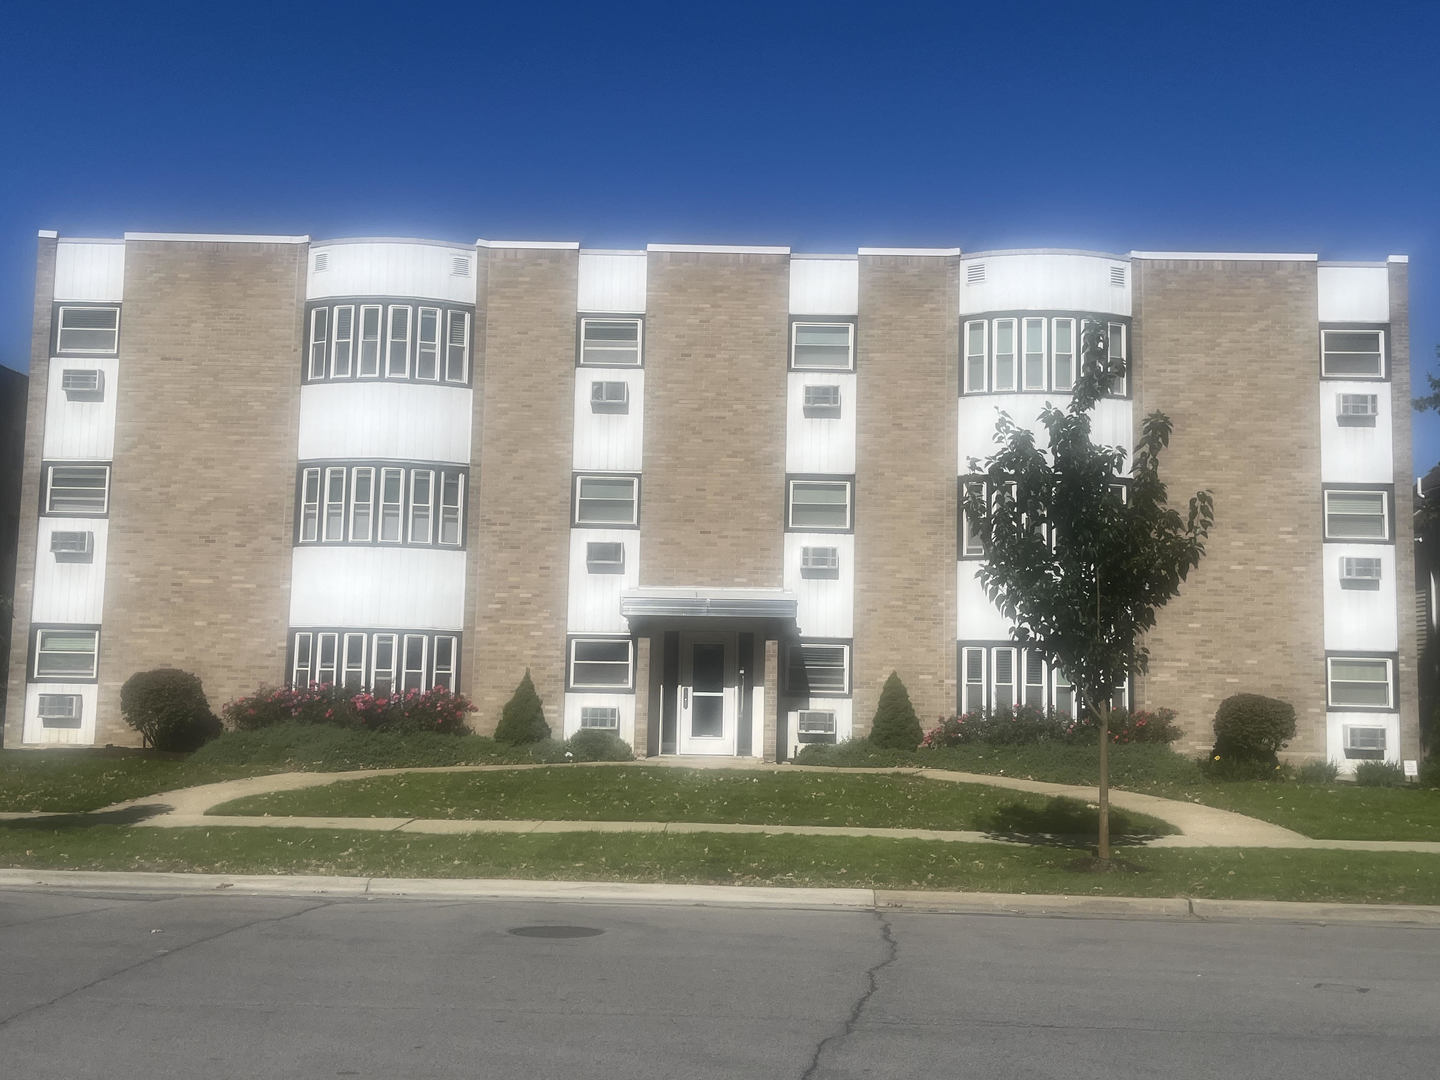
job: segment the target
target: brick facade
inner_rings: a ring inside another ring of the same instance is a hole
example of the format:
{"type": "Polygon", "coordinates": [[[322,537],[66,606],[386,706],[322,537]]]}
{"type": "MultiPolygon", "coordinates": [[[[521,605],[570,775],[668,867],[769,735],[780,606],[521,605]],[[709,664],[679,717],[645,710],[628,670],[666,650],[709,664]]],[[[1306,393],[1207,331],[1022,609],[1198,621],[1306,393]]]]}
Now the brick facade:
{"type": "Polygon", "coordinates": [[[1395,531],[1399,630],[1398,670],[1401,759],[1415,759],[1420,756],[1419,721],[1417,606],[1425,603],[1425,596],[1416,597],[1414,549],[1414,478],[1412,457],[1410,349],[1408,315],[1408,262],[1389,262],[1388,267],[1390,315],[1389,354],[1391,390],[1395,500],[1395,531]]]}

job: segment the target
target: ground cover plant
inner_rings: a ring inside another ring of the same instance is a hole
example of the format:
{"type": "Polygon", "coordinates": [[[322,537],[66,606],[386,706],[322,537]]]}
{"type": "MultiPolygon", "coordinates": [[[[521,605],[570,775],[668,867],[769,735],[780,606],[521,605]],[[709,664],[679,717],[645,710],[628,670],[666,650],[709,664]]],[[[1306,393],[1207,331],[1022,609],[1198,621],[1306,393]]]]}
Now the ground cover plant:
{"type": "Polygon", "coordinates": [[[235,778],[273,770],[254,763],[214,761],[206,763],[139,751],[127,753],[81,750],[0,750],[0,812],[83,812],[177,788],[235,778]]]}
{"type": "MultiPolygon", "coordinates": [[[[1085,711],[1078,719],[1049,709],[1022,705],[995,709],[981,709],[943,719],[926,733],[918,745],[923,749],[937,749],[974,744],[1003,745],[1023,745],[1046,742],[1056,742],[1068,745],[1093,745],[1097,740],[1098,730],[1094,714],[1085,711]]],[[[1152,710],[1111,709],[1107,733],[1109,742],[1120,745],[1139,743],[1168,745],[1181,738],[1182,732],[1175,722],[1176,711],[1165,708],[1152,710]]]]}
{"type": "Polygon", "coordinates": [[[223,708],[224,723],[233,731],[253,731],[281,724],[311,724],[399,734],[466,734],[469,730],[465,717],[476,709],[466,697],[442,687],[381,694],[326,684],[304,687],[262,688],[254,694],[228,703],[223,708]]]}
{"type": "MultiPolygon", "coordinates": [[[[500,820],[610,820],[882,827],[1014,831],[1018,820],[1030,821],[1035,832],[1061,832],[1088,824],[1083,805],[1056,807],[1047,797],[978,785],[943,783],[908,775],[871,775],[636,767],[532,770],[387,776],[243,798],[213,808],[212,813],[283,816],[369,816],[500,820]],[[1016,809],[1030,816],[1016,818],[1016,809]]],[[[1176,830],[1163,822],[1137,814],[1117,819],[1118,833],[1162,836],[1176,830]]]]}
{"type": "Polygon", "coordinates": [[[1126,849],[1124,859],[1141,867],[1143,872],[1083,876],[1072,871],[1076,852],[1055,848],[860,837],[714,834],[478,834],[447,836],[383,832],[204,827],[175,829],[130,828],[82,819],[0,822],[0,865],[59,869],[450,878],[511,878],[791,886],[838,886],[1047,894],[1075,894],[1420,904],[1440,904],[1440,856],[1404,853],[1220,849],[1126,849]]]}

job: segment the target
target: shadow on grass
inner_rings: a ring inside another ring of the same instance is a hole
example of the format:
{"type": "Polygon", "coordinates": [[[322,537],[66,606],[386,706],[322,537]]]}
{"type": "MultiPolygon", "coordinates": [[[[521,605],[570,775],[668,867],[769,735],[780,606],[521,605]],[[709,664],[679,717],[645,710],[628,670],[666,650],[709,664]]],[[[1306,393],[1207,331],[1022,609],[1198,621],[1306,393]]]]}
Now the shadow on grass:
{"type": "MultiPolygon", "coordinates": [[[[1003,804],[981,824],[989,838],[1037,845],[1080,850],[1095,848],[1098,830],[1098,809],[1072,798],[1054,797],[1040,809],[1016,803],[1003,804]]],[[[1149,831],[1128,814],[1112,807],[1110,811],[1110,832],[1112,846],[1139,846],[1163,834],[1149,831]]]]}
{"type": "Polygon", "coordinates": [[[11,819],[0,821],[0,829],[15,831],[45,831],[63,828],[68,829],[101,826],[123,826],[134,825],[174,809],[167,804],[155,803],[131,806],[119,810],[52,814],[36,817],[11,819]]]}

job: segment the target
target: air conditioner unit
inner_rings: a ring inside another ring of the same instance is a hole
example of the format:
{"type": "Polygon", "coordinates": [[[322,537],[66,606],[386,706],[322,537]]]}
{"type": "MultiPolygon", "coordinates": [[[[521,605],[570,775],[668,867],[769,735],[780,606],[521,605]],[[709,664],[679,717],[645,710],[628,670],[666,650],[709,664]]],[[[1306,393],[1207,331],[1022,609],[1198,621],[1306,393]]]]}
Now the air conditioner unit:
{"type": "Polygon", "coordinates": [[[78,727],[81,721],[82,711],[82,700],[80,695],[64,694],[40,694],[38,701],[38,716],[44,727],[78,727]]]}
{"type": "Polygon", "coordinates": [[[1382,726],[1354,725],[1343,725],[1344,749],[1348,752],[1375,753],[1383,755],[1386,749],[1386,728],[1382,726]]]}
{"type": "Polygon", "coordinates": [[[68,400],[94,401],[103,399],[103,371],[96,369],[65,369],[61,375],[61,387],[68,400]]]}
{"type": "Polygon", "coordinates": [[[1342,582],[1353,583],[1361,583],[1380,582],[1382,574],[1381,559],[1376,557],[1346,557],[1340,559],[1340,577],[1342,582]]]}
{"type": "Polygon", "coordinates": [[[618,709],[614,707],[581,707],[581,730],[618,730],[618,709]]]}
{"type": "Polygon", "coordinates": [[[802,575],[813,576],[834,576],[838,571],[838,549],[834,547],[807,547],[802,547],[802,558],[801,565],[802,575]]]}
{"type": "Polygon", "coordinates": [[[831,711],[819,710],[804,710],[797,713],[797,735],[836,735],[835,713],[831,711]]]}
{"type": "Polygon", "coordinates": [[[1341,419],[1372,419],[1378,415],[1378,396],[1373,394],[1362,394],[1345,393],[1337,395],[1337,416],[1341,419]]]}
{"type": "Polygon", "coordinates": [[[628,405],[628,384],[623,381],[596,381],[591,384],[591,405],[593,411],[625,411],[628,405]]]}
{"type": "Polygon", "coordinates": [[[624,545],[619,542],[588,542],[586,550],[587,569],[593,573],[621,573],[624,568],[624,545]]]}
{"type": "Polygon", "coordinates": [[[93,533],[89,531],[56,531],[51,533],[50,542],[50,550],[57,562],[90,562],[93,558],[93,533]]]}
{"type": "Polygon", "coordinates": [[[841,409],[841,394],[839,385],[806,385],[804,389],[803,412],[808,416],[839,417],[841,409]]]}

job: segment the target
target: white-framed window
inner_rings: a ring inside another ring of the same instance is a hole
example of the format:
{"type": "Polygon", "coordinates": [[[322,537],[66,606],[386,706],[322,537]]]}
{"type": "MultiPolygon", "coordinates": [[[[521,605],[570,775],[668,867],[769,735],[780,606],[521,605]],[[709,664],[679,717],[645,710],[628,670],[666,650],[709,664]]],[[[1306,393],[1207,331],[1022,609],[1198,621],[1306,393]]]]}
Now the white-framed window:
{"type": "Polygon", "coordinates": [[[586,556],[587,570],[591,573],[613,574],[622,573],[624,569],[624,545],[620,542],[599,542],[594,541],[586,543],[586,556]]]}
{"type": "Polygon", "coordinates": [[[979,647],[966,647],[961,649],[961,664],[963,675],[962,686],[961,713],[968,713],[984,709],[987,702],[987,684],[986,680],[987,650],[979,647]]]}
{"type": "Polygon", "coordinates": [[[65,531],[55,530],[50,534],[50,551],[56,562],[88,563],[93,561],[94,551],[94,535],[92,531],[65,531]]]}
{"type": "Polygon", "coordinates": [[[1023,320],[1022,329],[1023,344],[1022,389],[1029,391],[1042,391],[1046,389],[1047,359],[1046,322],[1044,318],[1028,317],[1023,320]]]}
{"type": "Polygon", "coordinates": [[[386,467],[381,469],[379,534],[378,538],[381,543],[401,543],[403,535],[403,486],[404,470],[399,468],[386,467]]]}
{"type": "Polygon", "coordinates": [[[1010,392],[1016,390],[1017,342],[1016,344],[1017,322],[1014,318],[995,319],[993,324],[994,350],[992,373],[992,388],[994,392],[1010,392]]]}
{"type": "Polygon", "coordinates": [[[322,543],[438,545],[462,548],[466,470],[460,466],[405,468],[398,466],[338,463],[304,466],[299,470],[297,500],[297,543],[322,543]]]}
{"type": "Polygon", "coordinates": [[[1327,704],[1332,709],[1375,709],[1388,710],[1394,708],[1393,659],[1389,657],[1330,656],[1326,658],[1327,672],[1327,704]]]}
{"type": "Polygon", "coordinates": [[[65,681],[95,679],[98,668],[98,629],[60,628],[37,628],[35,632],[33,678],[37,680],[65,681]]]}
{"type": "Polygon", "coordinates": [[[317,468],[306,468],[302,470],[301,495],[301,507],[299,533],[299,539],[301,543],[317,542],[319,537],[321,469],[317,468]]]}
{"type": "Polygon", "coordinates": [[[1060,715],[1073,717],[1077,716],[1077,699],[1073,685],[1063,671],[1056,667],[1050,671],[1051,685],[1051,708],[1060,715]]]}
{"type": "Polygon", "coordinates": [[[452,635],[436,635],[433,644],[433,651],[431,687],[442,687],[453,692],[455,688],[455,670],[458,645],[456,637],[452,635]]]}
{"type": "Polygon", "coordinates": [[[59,308],[57,315],[56,350],[57,354],[115,354],[118,350],[118,334],[120,311],[118,307],[69,306],[65,305],[59,308]]]}
{"type": "Polygon", "coordinates": [[[619,711],[617,707],[611,706],[582,706],[580,725],[582,730],[602,730],[617,731],[619,724],[619,711]]]}
{"type": "Polygon", "coordinates": [[[570,642],[569,671],[569,685],[571,689],[585,688],[619,690],[629,690],[633,684],[633,641],[628,638],[572,638],[570,642]]]}
{"type": "Polygon", "coordinates": [[[1383,379],[1386,375],[1384,331],[1377,329],[1321,329],[1321,373],[1323,377],[1351,379],[1383,379]]]}
{"type": "MultiPolygon", "coordinates": [[[[333,314],[333,326],[332,369],[338,373],[343,372],[343,377],[349,377],[352,367],[354,344],[354,305],[336,305],[333,314]]],[[[322,364],[319,377],[323,378],[324,368],[322,364]]]]}
{"type": "Polygon", "coordinates": [[[840,643],[801,642],[789,645],[786,672],[786,692],[796,696],[825,697],[848,696],[850,692],[850,644],[840,643]]]}
{"type": "Polygon", "coordinates": [[[316,635],[316,662],[313,680],[322,686],[336,685],[339,669],[339,632],[321,632],[316,635]]]}
{"type": "MultiPolygon", "coordinates": [[[[966,713],[984,709],[1002,709],[1022,705],[1039,709],[1052,709],[1059,715],[1073,718],[1077,715],[1078,701],[1074,688],[1061,670],[1036,649],[1022,649],[1012,644],[980,643],[970,645],[959,643],[960,685],[960,712],[966,713]]],[[[1129,678],[1114,694],[1112,706],[1116,708],[1129,707],[1129,678]]]]}
{"type": "Polygon", "coordinates": [[[403,661],[401,691],[417,690],[425,690],[428,636],[424,634],[404,634],[403,639],[403,661]]]}
{"type": "Polygon", "coordinates": [[[849,322],[794,321],[791,325],[791,367],[797,370],[852,370],[854,366],[854,349],[855,325],[849,322]]]}
{"type": "Polygon", "coordinates": [[[346,498],[346,470],[342,465],[325,469],[325,503],[322,536],[325,542],[339,542],[345,540],[346,498]]]}
{"type": "Polygon", "coordinates": [[[817,385],[804,385],[803,392],[803,415],[814,418],[838,418],[841,414],[841,389],[839,385],[817,385]]]}
{"type": "Polygon", "coordinates": [[[1043,654],[1031,649],[1026,649],[1023,654],[1024,686],[1021,700],[1024,705],[1043,710],[1049,707],[1047,671],[1047,663],[1043,654]]]}
{"type": "Polygon", "coordinates": [[[409,524],[409,544],[429,545],[432,539],[434,494],[434,470],[424,469],[411,469],[410,475],[409,524]]]}
{"type": "Polygon", "coordinates": [[[367,689],[383,697],[402,689],[422,690],[441,685],[453,691],[457,683],[459,659],[459,636],[451,632],[375,630],[345,628],[292,630],[289,678],[291,686],[304,687],[313,683],[336,685],[352,691],[367,689]]]}
{"type": "Polygon", "coordinates": [[[41,722],[42,727],[48,729],[75,729],[80,727],[83,716],[83,698],[77,694],[43,694],[38,694],[37,709],[37,717],[41,722]]]}
{"type": "Polygon", "coordinates": [[[298,632],[293,635],[292,664],[290,679],[290,686],[297,688],[303,688],[308,686],[313,665],[313,632],[298,632]]]}
{"type": "Polygon", "coordinates": [[[368,634],[361,632],[343,634],[343,656],[341,682],[346,689],[356,691],[364,689],[366,684],[368,634]]]}
{"type": "Polygon", "coordinates": [[[399,635],[392,633],[378,633],[373,636],[370,686],[373,693],[385,697],[395,691],[397,684],[397,652],[399,635]]]}
{"type": "Polygon", "coordinates": [[[1385,490],[1358,490],[1326,489],[1324,493],[1325,521],[1324,538],[1328,540],[1389,541],[1389,493],[1385,490]]]}
{"type": "Polygon", "coordinates": [[[357,543],[369,543],[373,540],[374,524],[375,478],[375,468],[370,466],[355,467],[352,472],[351,489],[350,540],[357,543]]]}
{"type": "Polygon", "coordinates": [[[853,484],[850,480],[810,480],[790,479],[788,483],[788,498],[787,527],[794,531],[847,531],[851,528],[853,484]]]}
{"type": "MultiPolygon", "coordinates": [[[[358,373],[359,378],[377,378],[381,375],[380,366],[382,326],[382,309],[380,305],[360,305],[360,331],[358,373]]],[[[348,377],[349,373],[348,368],[343,372],[336,368],[332,371],[335,377],[348,377]]]]}
{"type": "Polygon", "coordinates": [[[410,372],[409,359],[409,349],[411,333],[411,307],[391,304],[388,311],[388,326],[386,360],[386,378],[408,378],[410,372]]]}
{"type": "Polygon", "coordinates": [[[639,478],[634,476],[601,474],[597,475],[577,475],[575,479],[575,510],[574,525],[579,526],[632,526],[638,524],[638,500],[639,478]]]}
{"type": "Polygon", "coordinates": [[[643,319],[620,317],[597,318],[585,317],[580,319],[580,338],[579,363],[588,366],[640,366],[642,357],[643,319]]]}
{"type": "Polygon", "coordinates": [[[461,546],[463,541],[463,501],[465,477],[458,472],[446,471],[442,473],[440,491],[440,505],[438,543],[443,546],[461,546]]]}
{"type": "Polygon", "coordinates": [[[417,315],[416,338],[415,376],[418,380],[435,382],[440,380],[440,342],[441,312],[439,308],[420,306],[417,315]]]}
{"type": "MultiPolygon", "coordinates": [[[[1122,323],[1109,322],[1107,326],[1107,342],[1108,356],[1112,361],[1117,360],[1123,361],[1127,356],[1126,326],[1122,323]]],[[[1127,393],[1128,383],[1128,369],[1126,374],[1112,379],[1109,390],[1112,395],[1122,398],[1127,393]]]]}
{"type": "Polygon", "coordinates": [[[831,546],[803,546],[801,550],[801,576],[809,578],[834,578],[838,576],[839,566],[838,548],[831,546]]]}
{"type": "Polygon", "coordinates": [[[982,393],[988,390],[987,372],[988,364],[988,324],[983,319],[965,322],[965,350],[964,389],[966,393],[982,393]]]}
{"type": "Polygon", "coordinates": [[[976,528],[972,515],[968,512],[967,503],[972,498],[985,496],[987,485],[981,481],[967,481],[962,484],[961,491],[960,518],[960,558],[983,558],[985,553],[984,539],[976,528]]]}
{"type": "Polygon", "coordinates": [[[1018,650],[1010,647],[999,647],[992,650],[991,658],[992,674],[991,699],[992,707],[997,709],[1014,707],[1018,703],[1017,686],[1017,662],[1018,650]]]}
{"type": "Polygon", "coordinates": [[[327,365],[330,309],[326,307],[317,307],[311,310],[311,321],[309,347],[309,379],[324,379],[327,365]]]}
{"type": "Polygon", "coordinates": [[[45,513],[49,515],[92,516],[104,516],[108,511],[108,485],[111,467],[107,464],[51,464],[46,467],[46,490],[45,513]]]}
{"type": "Polygon", "coordinates": [[[1076,372],[1075,318],[1059,317],[1052,320],[1052,388],[1058,392],[1067,392],[1073,390],[1076,372]]]}
{"type": "Polygon", "coordinates": [[[449,310],[447,314],[447,324],[445,370],[444,377],[446,382],[456,384],[465,384],[468,380],[469,343],[470,333],[470,316],[468,312],[449,310]]]}

